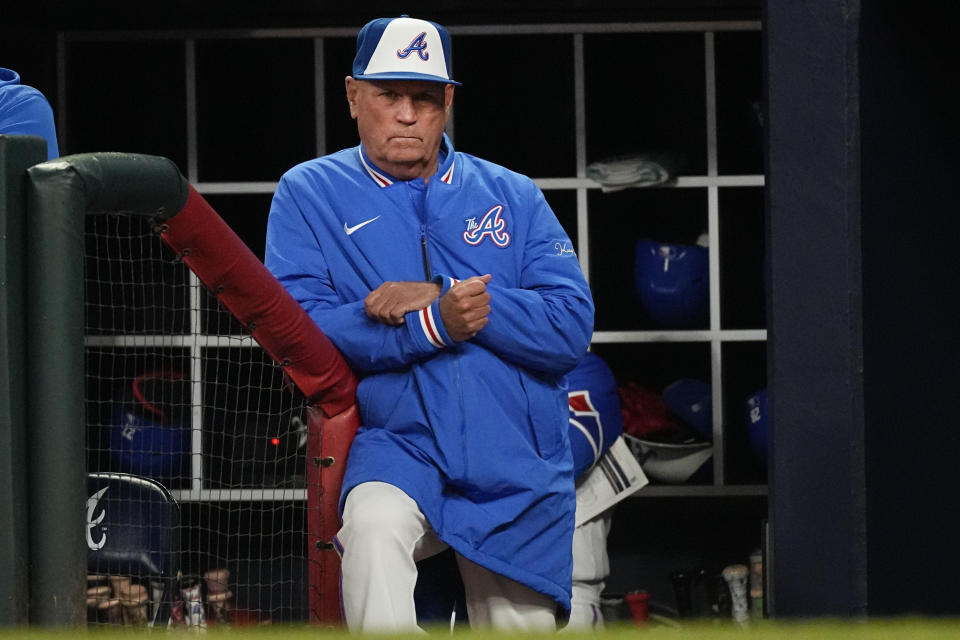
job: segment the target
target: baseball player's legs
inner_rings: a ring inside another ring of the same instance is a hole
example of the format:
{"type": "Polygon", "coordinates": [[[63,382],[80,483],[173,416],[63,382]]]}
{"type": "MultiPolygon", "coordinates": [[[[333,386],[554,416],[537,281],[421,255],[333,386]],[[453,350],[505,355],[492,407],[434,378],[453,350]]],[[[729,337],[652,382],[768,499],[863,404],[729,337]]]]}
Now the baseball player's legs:
{"type": "Polygon", "coordinates": [[[457,554],[458,565],[465,589],[467,611],[471,628],[492,628],[500,630],[539,631],[551,631],[556,629],[556,604],[552,597],[540,593],[527,586],[491,571],[457,554]]]}
{"type": "Polygon", "coordinates": [[[603,580],[609,575],[610,569],[607,548],[607,540],[611,525],[611,515],[608,511],[582,524],[574,530],[572,545],[573,559],[573,582],[594,582],[603,580]]]}
{"type": "Polygon", "coordinates": [[[609,574],[609,559],[607,551],[607,539],[611,524],[610,510],[578,526],[574,531],[572,548],[573,552],[573,575],[571,613],[566,629],[604,628],[603,619],[600,607],[600,597],[605,585],[604,581],[609,574]]]}
{"type": "Polygon", "coordinates": [[[604,628],[604,621],[600,605],[600,597],[605,585],[605,582],[582,582],[574,581],[572,585],[572,593],[570,617],[565,629],[570,630],[585,630],[589,629],[600,630],[604,628]]]}
{"type": "Polygon", "coordinates": [[[438,539],[414,500],[397,487],[383,482],[366,482],[355,487],[349,492],[344,506],[343,525],[336,537],[342,549],[342,603],[348,628],[355,631],[408,631],[417,627],[414,593],[417,577],[416,561],[442,551],[447,546],[438,539]]]}

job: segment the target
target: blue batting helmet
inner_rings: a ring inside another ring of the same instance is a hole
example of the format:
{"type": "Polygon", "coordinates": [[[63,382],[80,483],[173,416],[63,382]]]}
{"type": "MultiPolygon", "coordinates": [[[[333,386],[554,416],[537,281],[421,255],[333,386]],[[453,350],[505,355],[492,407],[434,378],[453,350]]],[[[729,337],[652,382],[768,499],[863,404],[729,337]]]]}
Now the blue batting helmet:
{"type": "Polygon", "coordinates": [[[669,411],[702,438],[712,440],[712,396],[710,383],[701,380],[690,378],[684,378],[675,381],[664,388],[662,396],[669,411]]]}
{"type": "Polygon", "coordinates": [[[656,324],[665,328],[691,328],[707,325],[709,310],[709,272],[708,249],[697,245],[667,244],[641,238],[637,243],[634,276],[636,289],[643,307],[656,324]]]}
{"type": "Polygon", "coordinates": [[[588,352],[568,375],[569,427],[570,439],[574,457],[575,477],[590,469],[623,431],[619,397],[615,379],[607,363],[594,353],[588,352]]]}
{"type": "Polygon", "coordinates": [[[190,447],[189,406],[189,387],[179,374],[167,370],[137,375],[113,400],[110,446],[114,461],[122,472],[164,480],[182,476],[188,469],[190,447]]]}
{"type": "Polygon", "coordinates": [[[752,453],[761,464],[766,465],[768,457],[768,422],[767,389],[761,389],[750,395],[746,401],[748,417],[748,437],[752,453]]]}

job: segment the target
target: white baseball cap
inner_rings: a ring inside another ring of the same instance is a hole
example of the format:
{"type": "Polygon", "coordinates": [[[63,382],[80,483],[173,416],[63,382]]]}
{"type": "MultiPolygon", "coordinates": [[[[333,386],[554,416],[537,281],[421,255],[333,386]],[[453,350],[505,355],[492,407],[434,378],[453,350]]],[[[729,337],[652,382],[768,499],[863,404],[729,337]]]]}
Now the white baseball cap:
{"type": "Polygon", "coordinates": [[[353,65],[353,78],[365,80],[418,80],[461,85],[450,77],[451,44],[449,34],[444,27],[436,23],[404,16],[396,18],[378,18],[367,23],[359,32],[357,38],[357,50],[353,65]]]}

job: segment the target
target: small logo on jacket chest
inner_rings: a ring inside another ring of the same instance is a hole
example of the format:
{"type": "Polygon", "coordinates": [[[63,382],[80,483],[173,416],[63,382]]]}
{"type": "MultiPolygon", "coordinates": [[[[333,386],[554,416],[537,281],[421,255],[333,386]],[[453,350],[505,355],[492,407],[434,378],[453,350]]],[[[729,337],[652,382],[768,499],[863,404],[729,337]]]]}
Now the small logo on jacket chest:
{"type": "Polygon", "coordinates": [[[473,246],[479,245],[484,239],[489,237],[493,243],[500,247],[505,247],[509,245],[511,238],[510,234],[505,231],[506,222],[502,216],[503,205],[496,205],[485,213],[478,222],[476,217],[466,219],[466,229],[463,234],[463,240],[473,246]]]}

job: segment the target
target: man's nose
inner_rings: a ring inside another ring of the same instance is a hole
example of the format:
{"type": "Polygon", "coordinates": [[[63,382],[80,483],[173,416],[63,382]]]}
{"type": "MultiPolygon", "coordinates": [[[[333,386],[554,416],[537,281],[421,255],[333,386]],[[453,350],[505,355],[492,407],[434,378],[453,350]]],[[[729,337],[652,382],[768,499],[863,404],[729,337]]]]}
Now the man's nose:
{"type": "Polygon", "coordinates": [[[413,98],[406,96],[401,98],[397,106],[397,116],[398,120],[409,123],[417,121],[416,109],[413,98]]]}

